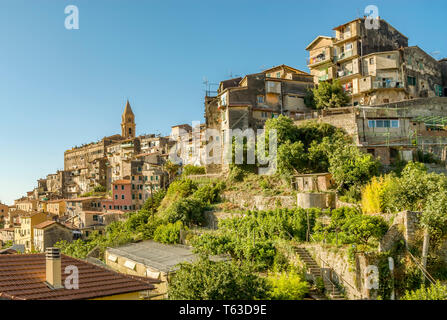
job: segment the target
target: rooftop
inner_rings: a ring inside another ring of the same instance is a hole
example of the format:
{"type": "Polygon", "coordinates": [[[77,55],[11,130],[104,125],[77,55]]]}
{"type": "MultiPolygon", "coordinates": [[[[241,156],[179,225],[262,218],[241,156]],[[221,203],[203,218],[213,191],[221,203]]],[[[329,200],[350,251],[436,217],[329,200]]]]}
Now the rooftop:
{"type": "MultiPolygon", "coordinates": [[[[100,297],[150,290],[154,288],[153,283],[158,283],[158,280],[149,278],[135,277],[118,273],[81,260],[75,259],[69,256],[61,255],[61,265],[63,271],[68,265],[73,265],[77,267],[79,271],[79,289],[75,290],[64,289],[54,290],[49,288],[46,284],[46,261],[45,254],[24,254],[16,255],[0,255],[0,299],[3,298],[17,300],[73,300],[99,298],[100,297]]],[[[63,284],[67,275],[62,272],[62,282],[63,284]]]]}
{"type": "Polygon", "coordinates": [[[168,245],[149,240],[137,243],[133,243],[116,248],[107,248],[107,251],[115,255],[127,258],[160,271],[167,272],[175,270],[177,265],[182,262],[192,262],[198,257],[192,252],[192,248],[181,245],[168,245]]]}

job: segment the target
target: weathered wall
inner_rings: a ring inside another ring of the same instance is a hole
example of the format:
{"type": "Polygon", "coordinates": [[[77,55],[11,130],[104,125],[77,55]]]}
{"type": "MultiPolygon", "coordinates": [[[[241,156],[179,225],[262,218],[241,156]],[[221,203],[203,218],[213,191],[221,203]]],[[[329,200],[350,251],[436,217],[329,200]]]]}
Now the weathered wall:
{"type": "Polygon", "coordinates": [[[348,260],[347,248],[324,247],[319,244],[305,244],[304,246],[306,247],[320,267],[326,269],[325,271],[329,273],[331,281],[342,286],[348,299],[357,300],[362,299],[366,299],[370,297],[369,291],[365,288],[363,280],[364,279],[363,274],[368,262],[363,256],[358,256],[354,267],[348,260]]]}
{"type": "Polygon", "coordinates": [[[223,195],[223,199],[227,201],[237,205],[241,208],[249,210],[273,210],[278,207],[282,208],[286,208],[293,209],[297,207],[297,199],[293,196],[273,196],[269,197],[265,196],[256,196],[241,194],[242,193],[225,192],[223,195]]]}

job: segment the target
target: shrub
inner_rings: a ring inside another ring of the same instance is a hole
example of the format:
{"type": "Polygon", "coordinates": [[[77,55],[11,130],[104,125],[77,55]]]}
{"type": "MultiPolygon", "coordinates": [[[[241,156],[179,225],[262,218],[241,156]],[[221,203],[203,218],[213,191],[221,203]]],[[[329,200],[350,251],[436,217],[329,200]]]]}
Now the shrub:
{"type": "Polygon", "coordinates": [[[302,300],[309,291],[309,288],[307,282],[303,280],[299,274],[293,273],[280,273],[282,274],[270,276],[267,278],[272,288],[269,293],[269,298],[273,300],[302,300]]]}
{"type": "Polygon", "coordinates": [[[183,173],[185,176],[194,175],[201,175],[206,174],[206,172],[205,167],[201,166],[187,165],[183,167],[183,173]]]}
{"type": "Polygon", "coordinates": [[[184,229],[182,221],[178,221],[174,223],[169,223],[165,225],[162,225],[158,226],[154,233],[154,240],[163,243],[168,244],[172,244],[179,243],[180,237],[180,232],[183,228],[184,229]]]}
{"type": "Polygon", "coordinates": [[[438,281],[426,288],[424,284],[420,289],[413,291],[407,291],[402,299],[403,300],[447,300],[447,287],[443,285],[438,281]]]}
{"type": "Polygon", "coordinates": [[[193,263],[182,263],[169,283],[168,294],[170,299],[177,300],[245,300],[264,299],[268,297],[268,293],[270,288],[266,280],[253,273],[249,265],[240,265],[233,262],[228,262],[224,261],[218,262],[211,261],[203,257],[193,263]]]}
{"type": "Polygon", "coordinates": [[[204,210],[206,206],[202,201],[195,199],[185,198],[187,199],[181,199],[173,203],[164,213],[165,217],[166,217],[168,222],[174,223],[180,221],[186,225],[202,225],[205,221],[204,214],[204,210]]]}

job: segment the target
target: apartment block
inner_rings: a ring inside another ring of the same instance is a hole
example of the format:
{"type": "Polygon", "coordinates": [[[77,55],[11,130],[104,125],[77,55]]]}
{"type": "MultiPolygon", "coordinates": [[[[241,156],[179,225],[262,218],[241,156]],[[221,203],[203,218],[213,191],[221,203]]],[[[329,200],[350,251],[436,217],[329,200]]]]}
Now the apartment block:
{"type": "Polygon", "coordinates": [[[325,81],[339,81],[343,88],[351,97],[352,105],[374,105],[424,97],[443,96],[443,81],[440,63],[417,46],[408,47],[408,38],[402,34],[383,19],[379,19],[379,29],[367,28],[367,22],[364,17],[349,22],[334,28],[335,37],[319,36],[309,44],[306,49],[309,53],[308,65],[314,78],[315,84],[325,81]]]}

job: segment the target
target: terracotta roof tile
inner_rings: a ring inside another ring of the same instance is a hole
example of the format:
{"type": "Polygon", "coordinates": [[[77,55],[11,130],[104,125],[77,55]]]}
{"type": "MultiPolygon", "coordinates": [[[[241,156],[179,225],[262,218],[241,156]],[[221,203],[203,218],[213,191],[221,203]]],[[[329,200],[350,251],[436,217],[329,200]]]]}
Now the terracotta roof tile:
{"type": "Polygon", "coordinates": [[[67,256],[61,254],[62,276],[62,283],[64,283],[66,276],[63,271],[68,265],[74,265],[78,267],[79,275],[79,289],[75,290],[62,289],[56,290],[52,290],[45,284],[46,270],[46,261],[45,254],[23,254],[19,255],[6,255],[0,256],[0,297],[4,297],[9,299],[26,300],[65,300],[88,299],[134,292],[150,290],[154,288],[153,284],[160,281],[149,278],[137,277],[121,274],[84,261],[67,256]]]}

